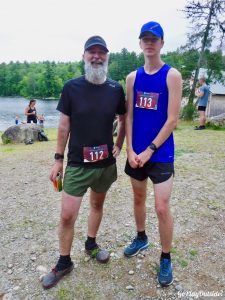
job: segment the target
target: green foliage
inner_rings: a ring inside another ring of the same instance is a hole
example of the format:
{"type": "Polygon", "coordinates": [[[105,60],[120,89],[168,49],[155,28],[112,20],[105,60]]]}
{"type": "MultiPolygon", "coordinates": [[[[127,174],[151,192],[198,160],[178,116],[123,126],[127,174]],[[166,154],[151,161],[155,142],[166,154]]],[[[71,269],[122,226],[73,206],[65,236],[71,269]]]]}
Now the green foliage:
{"type": "MultiPolygon", "coordinates": [[[[66,63],[45,61],[37,63],[17,62],[4,63],[0,64],[0,96],[21,96],[27,98],[40,98],[44,99],[59,98],[64,83],[69,79],[78,77],[84,73],[84,61],[66,63]]],[[[190,82],[198,61],[199,53],[197,49],[188,49],[180,48],[175,51],[162,55],[162,60],[180,71],[183,79],[183,96],[186,97],[190,94],[191,87],[190,82]]],[[[118,53],[110,53],[108,72],[110,78],[120,82],[125,90],[125,82],[128,74],[144,64],[144,58],[143,53],[137,55],[135,52],[130,52],[124,48],[118,53]]],[[[208,70],[208,75],[209,81],[216,80],[223,82],[223,79],[221,70],[225,68],[225,58],[220,51],[212,52],[205,50],[204,58],[201,65],[208,70]]],[[[189,107],[184,109],[183,115],[185,119],[189,119],[193,112],[189,107]]]]}
{"type": "Polygon", "coordinates": [[[2,135],[2,140],[3,144],[8,144],[12,143],[12,140],[4,135],[2,135]]]}
{"type": "Polygon", "coordinates": [[[144,63],[143,58],[144,57],[138,55],[134,52],[128,52],[128,50],[124,48],[125,49],[122,49],[120,53],[111,53],[109,61],[109,77],[117,81],[124,80],[125,80],[127,75],[131,72],[135,70],[144,63]]]}
{"type": "Polygon", "coordinates": [[[215,124],[208,122],[206,124],[206,128],[209,129],[216,130],[220,130],[224,131],[225,129],[225,125],[215,124]]]}
{"type": "Polygon", "coordinates": [[[216,81],[220,81],[220,82],[224,83],[225,79],[224,77],[223,79],[223,75],[222,71],[225,70],[225,64],[223,58],[222,51],[220,50],[213,52],[211,52],[207,49],[205,52],[203,66],[204,67],[207,69],[207,81],[208,83],[216,81]]]}
{"type": "Polygon", "coordinates": [[[179,259],[178,262],[181,267],[184,268],[188,266],[188,261],[187,261],[183,259],[179,259]]]}
{"type": "Polygon", "coordinates": [[[173,254],[177,254],[177,249],[173,247],[173,249],[172,247],[170,252],[173,254]]]}
{"type": "Polygon", "coordinates": [[[57,296],[59,300],[67,300],[74,299],[74,296],[71,290],[68,290],[64,288],[60,288],[57,292],[57,296]]]}
{"type": "Polygon", "coordinates": [[[58,63],[46,61],[47,62],[33,63],[26,63],[28,62],[21,63],[17,62],[15,63],[11,62],[8,64],[4,63],[0,64],[0,96],[21,96],[27,98],[35,97],[44,99],[49,98],[59,98],[63,85],[66,81],[72,78],[77,77],[81,75],[81,67],[80,63],[58,63]]]}
{"type": "Polygon", "coordinates": [[[197,113],[195,105],[191,103],[190,103],[186,105],[182,108],[181,114],[181,118],[185,120],[193,120],[194,116],[196,116],[196,112],[197,113]]]}
{"type": "Polygon", "coordinates": [[[189,252],[189,254],[193,257],[197,256],[198,255],[198,251],[195,249],[191,249],[189,252]]]}
{"type": "Polygon", "coordinates": [[[16,150],[12,148],[11,148],[6,148],[1,151],[3,152],[12,152],[16,150]]]}
{"type": "Polygon", "coordinates": [[[209,52],[209,49],[213,47],[222,50],[225,28],[225,23],[223,18],[225,11],[225,0],[216,0],[212,1],[204,0],[200,1],[196,0],[188,0],[183,10],[187,18],[191,24],[191,32],[188,33],[188,40],[187,44],[182,48],[187,49],[194,49],[199,50],[198,61],[193,70],[194,74],[191,88],[189,93],[188,102],[189,106],[193,103],[195,95],[195,90],[199,76],[199,72],[200,68],[204,67],[204,62],[206,59],[206,68],[209,68],[208,73],[210,78],[212,74],[211,70],[216,70],[216,73],[220,73],[222,77],[222,72],[223,68],[221,64],[217,64],[216,68],[213,63],[217,63],[216,55],[207,58],[207,52],[209,52]],[[210,71],[210,64],[213,67],[210,71]]]}

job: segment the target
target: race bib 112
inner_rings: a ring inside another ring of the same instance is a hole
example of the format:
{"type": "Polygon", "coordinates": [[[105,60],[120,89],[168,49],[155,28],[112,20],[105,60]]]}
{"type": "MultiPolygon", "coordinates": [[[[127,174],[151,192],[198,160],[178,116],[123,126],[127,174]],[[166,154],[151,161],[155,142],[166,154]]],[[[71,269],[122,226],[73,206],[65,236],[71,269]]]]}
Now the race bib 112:
{"type": "Polygon", "coordinates": [[[88,147],[83,147],[83,161],[86,162],[94,162],[102,160],[108,158],[109,155],[107,143],[103,145],[88,147]]]}

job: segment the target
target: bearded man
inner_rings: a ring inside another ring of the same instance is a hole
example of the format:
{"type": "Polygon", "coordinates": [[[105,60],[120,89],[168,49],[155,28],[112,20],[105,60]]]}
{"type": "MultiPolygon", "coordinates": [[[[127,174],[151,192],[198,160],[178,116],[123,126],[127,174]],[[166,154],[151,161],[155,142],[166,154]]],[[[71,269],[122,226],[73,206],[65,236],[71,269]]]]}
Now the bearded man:
{"type": "Polygon", "coordinates": [[[74,227],[79,211],[83,196],[90,187],[90,209],[88,219],[88,228],[87,239],[85,243],[85,253],[101,263],[105,263],[109,261],[109,252],[100,248],[96,241],[96,237],[103,215],[103,206],[107,191],[117,178],[116,158],[118,157],[123,144],[125,133],[125,96],[122,86],[116,82],[107,78],[108,60],[109,56],[107,46],[103,38],[99,36],[92,36],[85,42],[83,58],[85,66],[85,75],[68,81],[64,86],[57,108],[60,112],[56,152],[54,157],[55,161],[50,174],[50,180],[54,182],[58,174],[63,174],[64,152],[68,141],[67,164],[64,175],[62,196],[61,215],[58,233],[59,239],[59,250],[60,256],[54,269],[42,278],[42,286],[47,289],[53,287],[65,275],[72,271],[74,266],[70,256],[74,233],[74,227]],[[119,125],[117,139],[114,145],[112,132],[113,130],[113,122],[117,114],[118,116],[119,125]]]}

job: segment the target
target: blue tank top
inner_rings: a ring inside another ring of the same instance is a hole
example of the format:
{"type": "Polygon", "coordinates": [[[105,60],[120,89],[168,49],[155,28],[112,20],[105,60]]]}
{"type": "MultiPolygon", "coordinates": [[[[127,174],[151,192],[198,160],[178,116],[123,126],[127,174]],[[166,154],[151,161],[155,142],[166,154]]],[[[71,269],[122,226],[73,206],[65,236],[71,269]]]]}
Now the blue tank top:
{"type": "MultiPolygon", "coordinates": [[[[168,100],[168,90],[166,80],[170,66],[165,63],[158,72],[152,75],[147,74],[144,69],[144,67],[141,67],[137,70],[134,84],[133,113],[133,123],[132,140],[135,153],[139,154],[147,148],[155,138],[167,120],[168,100]]],[[[174,162],[174,145],[173,134],[171,134],[167,139],[153,154],[150,159],[150,162],[174,162]]]]}

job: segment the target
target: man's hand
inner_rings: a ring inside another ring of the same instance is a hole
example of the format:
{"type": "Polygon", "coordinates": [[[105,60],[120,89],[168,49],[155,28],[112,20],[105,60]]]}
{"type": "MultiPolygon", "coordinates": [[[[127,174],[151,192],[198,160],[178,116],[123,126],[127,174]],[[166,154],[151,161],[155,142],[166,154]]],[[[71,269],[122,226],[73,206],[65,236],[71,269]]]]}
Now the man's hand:
{"type": "Polygon", "coordinates": [[[114,145],[113,148],[112,153],[115,159],[116,158],[119,156],[121,150],[118,146],[114,145]]]}
{"type": "Polygon", "coordinates": [[[56,160],[52,168],[50,173],[49,178],[52,182],[55,181],[58,174],[59,173],[60,173],[62,178],[63,178],[63,160],[56,160]]]}
{"type": "Polygon", "coordinates": [[[127,154],[129,163],[132,168],[138,168],[139,164],[139,158],[137,154],[132,150],[128,151],[127,150],[127,154]]]}
{"type": "Polygon", "coordinates": [[[154,151],[149,148],[148,147],[145,151],[141,152],[138,156],[139,163],[139,167],[143,167],[146,162],[149,161],[149,160],[154,152],[154,151]]]}

